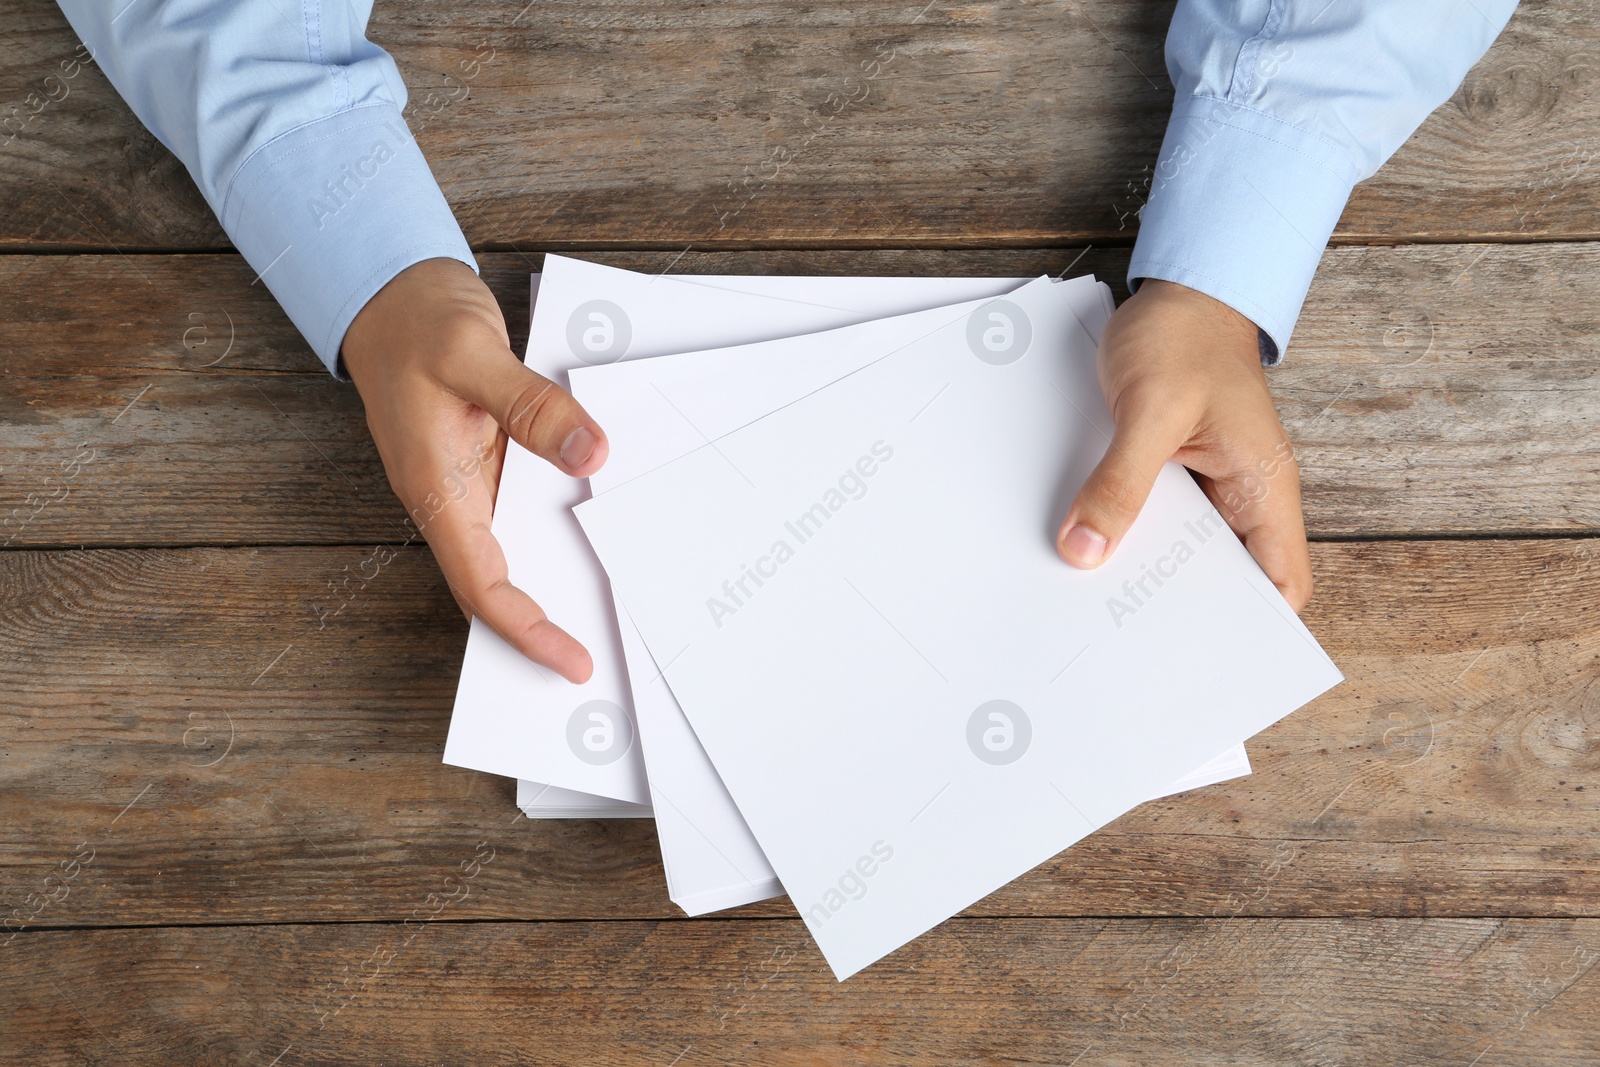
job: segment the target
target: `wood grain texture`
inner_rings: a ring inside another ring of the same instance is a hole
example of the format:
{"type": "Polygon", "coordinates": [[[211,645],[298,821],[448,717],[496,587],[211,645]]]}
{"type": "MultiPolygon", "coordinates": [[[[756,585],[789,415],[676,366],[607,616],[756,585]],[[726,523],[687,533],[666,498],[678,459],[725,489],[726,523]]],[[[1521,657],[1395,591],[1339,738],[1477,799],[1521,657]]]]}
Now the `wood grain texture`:
{"type": "Polygon", "coordinates": [[[797,921],[519,924],[458,924],[446,920],[414,925],[285,926],[25,933],[0,954],[7,994],[0,1002],[3,1062],[34,1065],[78,1063],[305,1064],[532,1063],[588,1067],[734,1064],[815,1065],[1073,1064],[1085,1067],[1469,1064],[1479,1067],[1589,1067],[1600,1055],[1595,965],[1600,958],[1600,922],[1593,920],[954,920],[842,985],[834,982],[797,921]]]}
{"type": "MultiPolygon", "coordinates": [[[[0,256],[0,287],[13,296],[15,312],[0,321],[0,453],[0,542],[32,546],[185,543],[357,543],[391,536],[403,512],[389,490],[354,388],[331,381],[239,259],[229,256],[0,256]]],[[[1595,381],[1600,368],[1600,251],[1590,244],[1561,244],[1337,248],[1326,253],[1286,363],[1269,375],[1281,414],[1302,460],[1308,529],[1321,537],[1590,532],[1600,528],[1600,400],[1595,381]]],[[[948,274],[1018,276],[1093,271],[1120,288],[1127,252],[1093,248],[1040,252],[876,252],[614,253],[593,257],[634,269],[693,273],[948,274]]],[[[526,276],[540,258],[487,253],[482,268],[509,313],[516,346],[526,334],[526,276]]]]}
{"type": "MultiPolygon", "coordinates": [[[[1173,95],[1161,58],[1171,0],[1019,0],[966,6],[753,0],[701,5],[663,0],[551,0],[529,8],[485,0],[438,4],[379,2],[371,33],[393,53],[412,90],[408,118],[474,247],[890,246],[1031,246],[1131,239],[1173,95]]],[[[1600,170],[1590,164],[1600,125],[1600,31],[1582,0],[1529,0],[1458,92],[1353,199],[1337,231],[1340,241],[1566,238],[1600,235],[1600,170]]],[[[5,0],[0,9],[0,120],[10,118],[0,150],[0,248],[220,250],[227,242],[180,165],[138,123],[96,68],[50,83],[78,43],[50,0],[5,0]]]]}
{"type": "MultiPolygon", "coordinates": [[[[840,986],[784,901],[688,922],[669,900],[647,820],[531,822],[514,813],[511,782],[439,763],[466,630],[426,548],[406,538],[352,388],[332,382],[226,240],[180,164],[143,130],[95,67],[62,77],[77,42],[50,0],[0,1],[0,325],[0,680],[0,1063],[422,1063],[674,1064],[1433,1065],[1588,1067],[1600,1050],[1600,557],[1594,540],[1405,540],[1600,532],[1599,251],[1575,241],[1600,237],[1600,27],[1580,0],[1525,0],[1504,37],[1378,177],[1357,189],[1334,237],[1338,247],[1327,254],[1274,393],[1303,465],[1309,526],[1313,545],[1319,593],[1305,617],[1349,680],[1250,743],[1254,776],[1146,805],[840,986]],[[374,549],[399,549],[369,580],[374,549]]],[[[1118,288],[1172,93],[1159,55],[1172,0],[1016,0],[966,7],[740,0],[700,6],[654,0],[380,3],[372,27],[412,86],[409,120],[505,306],[516,347],[526,335],[526,276],[546,249],[583,249],[620,267],[667,272],[1011,275],[1095,271],[1118,288]]]]}
{"type": "MultiPolygon", "coordinates": [[[[514,817],[509,782],[439,764],[466,629],[425,550],[405,549],[332,615],[329,584],[370,554],[355,548],[0,553],[0,920],[87,850],[94,856],[59,899],[23,921],[35,926],[401,919],[483,841],[498,855],[456,917],[542,919],[671,917],[649,822],[531,822],[514,817]]],[[[1313,547],[1320,592],[1305,618],[1349,680],[1251,742],[1254,776],[1146,805],[975,907],[974,915],[1157,915],[1600,916],[1600,559],[1590,541],[1327,543],[1313,547]]],[[[763,905],[744,914],[792,914],[786,905],[763,905]]]]}
{"type": "MultiPolygon", "coordinates": [[[[272,299],[254,280],[255,274],[237,255],[17,255],[0,256],[0,287],[7,295],[6,315],[0,317],[0,374],[12,378],[79,376],[147,380],[167,375],[302,374],[326,379],[325,369],[272,299]]],[[[1045,273],[1097,273],[1124,295],[1128,250],[1088,246],[1061,250],[973,251],[896,250],[826,251],[776,250],[714,253],[586,252],[583,259],[653,274],[784,274],[1030,277],[1045,273]]],[[[500,301],[515,350],[525,347],[529,312],[528,275],[542,268],[543,252],[480,254],[480,273],[500,301]]]]}

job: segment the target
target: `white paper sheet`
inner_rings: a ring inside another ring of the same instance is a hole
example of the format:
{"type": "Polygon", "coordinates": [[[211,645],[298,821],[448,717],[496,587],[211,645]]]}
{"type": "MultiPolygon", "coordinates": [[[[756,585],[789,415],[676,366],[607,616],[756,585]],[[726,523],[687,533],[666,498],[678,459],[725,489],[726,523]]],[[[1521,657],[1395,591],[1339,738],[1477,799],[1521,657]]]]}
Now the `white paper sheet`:
{"type": "MultiPolygon", "coordinates": [[[[989,304],[910,345],[879,323],[762,347],[807,350],[819,361],[862,343],[885,359],[594,498],[576,509],[631,615],[743,815],[841,979],[1014,878],[1339,681],[1339,674],[1181,467],[1169,464],[1114,560],[1094,573],[1067,568],[1054,554],[1054,524],[1104,449],[1111,423],[1095,383],[1092,344],[1063,298],[1043,279],[1011,294],[1000,323],[989,304]],[[1015,362],[980,358],[980,348],[1029,322],[1033,340],[1015,362]]],[[[593,368],[572,375],[580,393],[606,375],[630,376],[634,368],[593,368]]],[[[716,361],[699,353],[664,361],[703,376],[716,361]]],[[[727,376],[771,354],[727,353],[727,376]]],[[[690,422],[707,414],[662,388],[690,422]]]]}
{"type": "MultiPolygon", "coordinates": [[[[755,340],[770,333],[771,299],[784,300],[790,330],[807,320],[820,329],[836,324],[841,314],[825,303],[847,301],[861,314],[872,310],[886,315],[955,298],[996,295],[1024,283],[1019,279],[946,279],[698,277],[657,284],[658,279],[554,256],[546,262],[552,282],[538,291],[531,334],[535,339],[552,337],[551,323],[566,324],[577,308],[601,296],[624,300],[633,338],[628,357],[639,358],[673,348],[696,349],[711,343],[755,340]],[[698,302],[686,309],[686,291],[698,302]]],[[[670,897],[689,914],[697,915],[781,894],[782,888],[745,825],[629,620],[621,618],[635,716],[646,761],[670,897]]],[[[598,817],[611,803],[631,815],[646,809],[524,781],[518,797],[541,796],[541,807],[522,806],[530,817],[598,817]]],[[[1108,288],[1085,277],[1065,283],[1095,334],[1114,308],[1108,288]]],[[[1243,746],[1234,747],[1168,790],[1193,788],[1250,773],[1243,746]]],[[[613,457],[594,482],[599,487],[628,469],[628,458],[659,456],[659,445],[632,447],[613,438],[613,457]]],[[[769,410],[758,400],[752,408],[744,391],[730,389],[725,376],[714,382],[689,382],[687,388],[708,389],[752,418],[769,410]]],[[[604,425],[628,431],[636,421],[634,413],[609,408],[594,412],[604,425]]],[[[526,490],[509,464],[501,485],[503,495],[526,490]]],[[[784,403],[794,398],[787,389],[762,394],[784,403]]],[[[528,537],[506,522],[507,536],[528,537]]],[[[597,672],[606,668],[597,656],[597,672]]]]}
{"type": "MultiPolygon", "coordinates": [[[[619,609],[624,645],[671,898],[691,916],[779,895],[783,889],[690,728],[632,621],[619,609]]],[[[581,398],[604,424],[626,427],[630,443],[618,451],[625,459],[611,462],[590,483],[600,493],[694,447],[699,435],[683,421],[681,409],[665,400],[668,395],[698,411],[699,430],[709,435],[744,423],[798,397],[855,365],[833,366],[807,358],[794,367],[778,367],[770,360],[759,368],[760,388],[730,388],[729,375],[673,374],[674,360],[634,362],[633,391],[584,392],[581,398]]],[[[1250,773],[1244,747],[1238,744],[1173,784],[1162,795],[1210,784],[1250,773]]],[[[1085,277],[1066,284],[1076,309],[1096,339],[1111,311],[1110,290],[1085,277]]],[[[676,321],[672,306],[647,307],[635,304],[635,319],[676,321]]],[[[623,376],[606,375],[616,385],[623,376]]]]}
{"type": "MultiPolygon", "coordinates": [[[[577,686],[528,661],[477,619],[471,626],[443,762],[637,804],[650,803],[617,623],[604,574],[568,509],[588,495],[586,488],[513,443],[508,447],[492,529],[506,555],[511,580],[540,603],[549,616],[589,648],[596,668],[590,682],[577,686]]],[[[1015,280],[856,278],[764,279],[646,276],[552,255],[547,257],[532,318],[526,363],[564,386],[568,369],[591,360],[632,360],[703,347],[802,333],[1006,291],[1015,280]],[[584,348],[585,340],[613,345],[597,353],[584,348]],[[749,290],[732,299],[730,285],[749,290]],[[601,302],[615,310],[595,312],[601,302]]],[[[619,453],[612,437],[612,462],[619,453]]]]}
{"type": "Polygon", "coordinates": [[[647,818],[653,815],[650,807],[592,795],[525,780],[518,780],[516,799],[517,806],[529,819],[552,819],[647,818]]]}

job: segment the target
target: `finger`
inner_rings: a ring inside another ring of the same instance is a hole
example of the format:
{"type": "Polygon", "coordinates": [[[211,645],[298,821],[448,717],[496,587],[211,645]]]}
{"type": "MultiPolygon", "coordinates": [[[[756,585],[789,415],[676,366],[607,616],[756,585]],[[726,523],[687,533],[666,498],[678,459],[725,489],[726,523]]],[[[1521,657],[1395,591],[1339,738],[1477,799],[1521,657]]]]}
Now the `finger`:
{"type": "Polygon", "coordinates": [[[1140,512],[1162,467],[1186,441],[1193,428],[1169,410],[1152,406],[1135,406],[1122,413],[1106,453],[1080,490],[1059,530],[1057,548],[1064,560],[1078,568],[1092,569],[1102,564],[1111,555],[1140,512]]]}
{"type": "Polygon", "coordinates": [[[444,384],[469,401],[485,409],[514,441],[571,476],[586,477],[602,466],[608,453],[607,439],[598,424],[566,390],[524,366],[508,349],[492,360],[476,359],[463,368],[453,365],[445,370],[444,384]]]}
{"type": "Polygon", "coordinates": [[[473,617],[474,613],[471,607],[468,603],[460,594],[455,587],[451,585],[447,582],[447,587],[463,616],[470,622],[473,617]]]}
{"type": "Polygon", "coordinates": [[[1309,601],[1313,590],[1313,578],[1304,525],[1299,474],[1286,440],[1261,454],[1245,468],[1216,478],[1200,470],[1202,487],[1295,612],[1299,613],[1309,601]]]}
{"type": "Polygon", "coordinates": [[[488,488],[481,479],[456,479],[452,487],[460,490],[444,499],[432,515],[414,514],[458,603],[463,604],[470,615],[481,619],[525,657],[551,669],[573,683],[587,682],[593,671],[593,660],[580,642],[551,621],[535,601],[511,583],[504,553],[490,530],[492,506],[488,488]]]}

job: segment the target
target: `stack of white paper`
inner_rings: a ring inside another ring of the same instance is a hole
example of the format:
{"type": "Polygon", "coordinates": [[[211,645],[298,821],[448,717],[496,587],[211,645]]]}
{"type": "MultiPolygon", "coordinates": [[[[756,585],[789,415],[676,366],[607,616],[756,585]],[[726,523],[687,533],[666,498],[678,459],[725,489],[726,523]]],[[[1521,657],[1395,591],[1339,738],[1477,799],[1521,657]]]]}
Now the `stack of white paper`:
{"type": "Polygon", "coordinates": [[[1170,464],[1114,560],[1094,573],[1069,569],[1054,555],[1054,525],[1105,447],[1111,425],[1093,376],[1094,340],[1110,312],[1109,291],[1092,280],[653,278],[548,256],[530,330],[528,364],[570,387],[611,436],[611,459],[592,480],[596,497],[516,448],[507,460],[494,527],[518,582],[595,654],[595,678],[578,687],[524,661],[487,629],[474,623],[445,759],[524,778],[518,803],[531,814],[638,814],[654,809],[671,897],[692,915],[788,891],[841,979],[1147,799],[1249,772],[1239,742],[1337,682],[1339,675],[1184,471],[1170,464]],[[615,612],[592,544],[610,572],[615,612]]]}

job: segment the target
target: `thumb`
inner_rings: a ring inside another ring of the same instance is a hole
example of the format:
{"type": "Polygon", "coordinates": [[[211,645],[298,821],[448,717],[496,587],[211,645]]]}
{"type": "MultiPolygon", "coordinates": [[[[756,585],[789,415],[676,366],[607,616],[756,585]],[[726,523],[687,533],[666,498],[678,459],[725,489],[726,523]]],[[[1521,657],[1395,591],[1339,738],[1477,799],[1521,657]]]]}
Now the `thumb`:
{"type": "Polygon", "coordinates": [[[1180,425],[1154,415],[1128,414],[1116,427],[1107,452],[1086,481],[1072,505],[1058,535],[1057,549],[1065,561],[1079,568],[1092,569],[1107,560],[1138,515],[1150,493],[1160,469],[1184,443],[1188,432],[1180,425]]]}
{"type": "Polygon", "coordinates": [[[512,440],[573,477],[587,477],[602,466],[608,454],[608,440],[599,425],[567,391],[543,376],[528,369],[506,348],[503,359],[496,360],[464,393],[465,397],[488,412],[512,440]]]}

